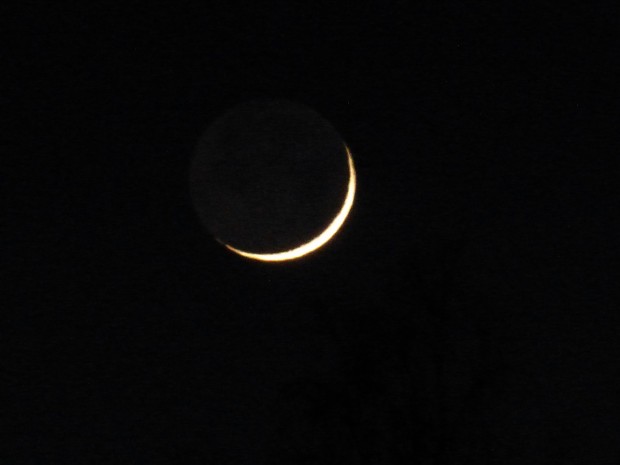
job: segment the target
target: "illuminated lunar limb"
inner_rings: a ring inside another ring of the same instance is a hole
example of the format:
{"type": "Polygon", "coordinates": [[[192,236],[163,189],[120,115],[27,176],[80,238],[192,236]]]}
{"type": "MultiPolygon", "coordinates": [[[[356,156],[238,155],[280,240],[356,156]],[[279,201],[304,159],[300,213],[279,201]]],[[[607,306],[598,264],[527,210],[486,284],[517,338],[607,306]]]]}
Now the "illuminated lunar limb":
{"type": "Polygon", "coordinates": [[[297,259],[317,250],[328,242],[337,233],[344,223],[353,205],[356,191],[356,172],[354,166],[353,159],[348,147],[345,147],[348,160],[349,174],[348,186],[346,196],[342,207],[337,215],[323,232],[310,241],[292,249],[280,252],[272,253],[253,253],[237,249],[227,244],[224,244],[228,249],[238,254],[247,258],[268,262],[276,262],[297,259]]]}

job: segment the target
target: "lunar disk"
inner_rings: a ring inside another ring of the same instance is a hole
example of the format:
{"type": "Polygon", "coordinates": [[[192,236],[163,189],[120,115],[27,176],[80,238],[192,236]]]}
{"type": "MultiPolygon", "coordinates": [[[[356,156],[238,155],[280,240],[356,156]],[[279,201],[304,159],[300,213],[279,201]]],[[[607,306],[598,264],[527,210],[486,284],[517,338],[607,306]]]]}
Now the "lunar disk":
{"type": "Polygon", "coordinates": [[[356,188],[356,174],[351,153],[332,125],[315,112],[302,105],[286,101],[261,100],[243,104],[226,113],[207,128],[197,147],[191,170],[190,183],[192,198],[199,217],[216,239],[230,250],[247,258],[265,261],[284,261],[301,257],[316,250],[328,242],[343,225],[353,205],[356,188]]]}

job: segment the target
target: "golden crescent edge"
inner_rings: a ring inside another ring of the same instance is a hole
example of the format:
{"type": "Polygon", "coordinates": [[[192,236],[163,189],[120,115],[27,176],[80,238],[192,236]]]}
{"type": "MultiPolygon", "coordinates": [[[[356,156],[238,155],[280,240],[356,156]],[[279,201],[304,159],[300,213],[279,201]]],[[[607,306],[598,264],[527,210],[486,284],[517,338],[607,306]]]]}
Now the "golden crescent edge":
{"type": "Polygon", "coordinates": [[[269,262],[285,261],[299,258],[315,251],[327,243],[340,229],[348,216],[353,205],[356,191],[356,173],[351,153],[348,147],[345,146],[348,159],[349,173],[349,179],[346,197],[342,207],[336,216],[324,231],[313,239],[306,243],[296,248],[281,252],[266,254],[260,254],[243,251],[226,244],[223,245],[230,250],[244,257],[257,260],[269,262]]]}

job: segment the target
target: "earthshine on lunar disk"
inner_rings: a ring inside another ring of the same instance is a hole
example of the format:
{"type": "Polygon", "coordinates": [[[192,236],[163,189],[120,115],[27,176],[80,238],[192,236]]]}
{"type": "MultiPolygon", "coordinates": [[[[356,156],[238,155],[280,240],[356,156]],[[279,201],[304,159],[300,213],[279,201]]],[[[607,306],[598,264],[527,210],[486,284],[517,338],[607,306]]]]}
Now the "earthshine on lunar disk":
{"type": "Polygon", "coordinates": [[[351,210],[355,199],[357,178],[352,155],[347,145],[329,122],[304,105],[282,100],[258,100],[239,105],[226,113],[209,126],[198,143],[190,174],[190,186],[193,202],[200,219],[216,240],[229,250],[248,259],[270,262],[279,262],[300,258],[324,246],[341,229],[351,210]]]}

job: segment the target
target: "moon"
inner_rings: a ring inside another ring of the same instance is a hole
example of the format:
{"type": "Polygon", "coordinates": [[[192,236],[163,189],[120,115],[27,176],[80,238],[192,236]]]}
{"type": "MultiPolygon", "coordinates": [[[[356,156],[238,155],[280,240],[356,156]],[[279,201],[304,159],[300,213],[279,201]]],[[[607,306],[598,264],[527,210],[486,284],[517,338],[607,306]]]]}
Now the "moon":
{"type": "Polygon", "coordinates": [[[267,254],[260,254],[239,250],[227,244],[224,244],[228,249],[244,257],[257,260],[270,262],[283,261],[299,258],[315,251],[327,243],[340,229],[344,223],[354,203],[356,188],[356,174],[352,156],[348,147],[345,147],[349,169],[349,179],[347,191],[343,206],[336,216],[326,229],[312,240],[293,249],[285,251],[267,254]]]}
{"type": "Polygon", "coordinates": [[[354,204],[357,184],[356,171],[350,149],[332,125],[315,111],[301,104],[288,101],[262,99],[238,105],[222,115],[209,125],[198,142],[190,170],[190,191],[197,216],[215,240],[229,251],[249,259],[270,262],[278,262],[297,259],[313,252],[327,244],[343,226],[354,204]]]}

